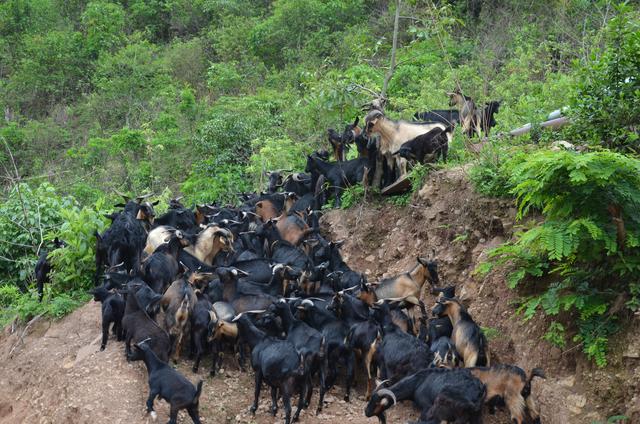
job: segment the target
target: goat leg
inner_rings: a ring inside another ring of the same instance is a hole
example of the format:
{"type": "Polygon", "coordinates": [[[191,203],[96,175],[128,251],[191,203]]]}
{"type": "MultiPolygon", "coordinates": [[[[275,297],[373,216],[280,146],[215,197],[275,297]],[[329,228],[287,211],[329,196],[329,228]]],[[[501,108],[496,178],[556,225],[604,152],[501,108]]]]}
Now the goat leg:
{"type": "Polygon", "coordinates": [[[261,387],[262,381],[262,375],[260,370],[256,370],[255,375],[255,385],[254,398],[254,402],[250,408],[250,412],[254,415],[258,407],[258,404],[261,387]]]}
{"type": "Polygon", "coordinates": [[[155,398],[159,393],[152,390],[150,390],[150,393],[146,403],[147,409],[147,413],[150,413],[151,415],[152,420],[154,421],[158,418],[157,417],[156,413],[153,407],[154,400],[155,398]]]}
{"type": "MultiPolygon", "coordinates": [[[[111,323],[107,320],[105,318],[102,323],[102,340],[100,348],[100,352],[105,350],[108,339],[109,333],[109,327],[111,323]]],[[[114,327],[115,329],[115,324],[114,327]]]]}
{"type": "Polygon", "coordinates": [[[326,358],[320,358],[321,363],[319,373],[319,380],[320,385],[319,390],[319,396],[318,405],[316,413],[319,414],[321,413],[323,406],[326,389],[326,358]]]}
{"type": "Polygon", "coordinates": [[[344,398],[345,401],[348,402],[350,401],[350,392],[354,382],[355,376],[355,353],[352,351],[348,352],[346,367],[346,392],[344,398]]]}
{"type": "Polygon", "coordinates": [[[194,424],[201,424],[201,422],[199,416],[198,409],[197,405],[193,405],[189,407],[188,406],[187,411],[192,420],[194,424]]]}
{"type": "Polygon", "coordinates": [[[167,424],[177,424],[177,418],[179,410],[180,409],[176,406],[175,406],[172,404],[170,408],[170,418],[167,424]]]}
{"type": "Polygon", "coordinates": [[[271,399],[272,403],[271,408],[271,415],[275,417],[277,413],[278,408],[277,405],[277,396],[278,392],[277,387],[273,386],[271,388],[271,399]]]}

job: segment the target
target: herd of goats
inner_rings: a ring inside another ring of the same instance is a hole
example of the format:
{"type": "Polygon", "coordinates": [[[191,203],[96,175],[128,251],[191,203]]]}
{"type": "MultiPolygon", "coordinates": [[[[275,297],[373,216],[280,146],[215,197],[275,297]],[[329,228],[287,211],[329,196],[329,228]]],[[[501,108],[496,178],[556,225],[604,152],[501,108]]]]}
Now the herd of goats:
{"type": "MultiPolygon", "coordinates": [[[[102,234],[96,233],[96,269],[94,299],[102,304],[102,351],[107,345],[110,326],[118,341],[124,340],[127,360],[143,360],[148,370],[149,394],[145,407],[155,421],[154,401],[158,396],[170,404],[170,423],[176,423],[178,411],[186,409],[195,424],[200,422],[198,408],[203,381],[195,386],[171,365],[180,359],[183,345],[188,345],[195,373],[205,353],[212,356],[210,376],[214,377],[224,351],[232,352],[243,370],[247,351],[255,374],[255,398],[249,410],[255,414],[263,382],[271,389],[271,412],[275,417],[280,399],[285,412],[285,424],[298,419],[301,410],[309,406],[313,390],[318,388],[318,413],[323,409],[325,393],[334,387],[340,375],[344,382],[344,400],[349,401],[357,363],[365,369],[367,381],[365,415],[385,422],[385,411],[401,400],[412,400],[421,413],[419,423],[481,423],[483,406],[507,408],[514,423],[521,424],[530,419],[539,424],[539,413],[531,393],[531,379],[545,376],[538,367],[527,373],[517,366],[491,364],[487,339],[455,294],[455,286],[440,286],[436,258],[417,257],[411,270],[379,281],[368,281],[365,275],[350,268],[342,259],[339,242],[326,240],[320,232],[319,211],[326,200],[317,189],[322,178],[336,185],[344,161],[328,162],[322,152],[309,155],[306,173],[270,173],[268,192],[240,195],[241,207],[206,204],[188,208],[173,198],[166,213],[156,218],[153,206],[145,197],[127,198],[119,211],[110,214],[111,226],[102,234]],[[423,288],[438,296],[430,315],[421,298],[423,288]],[[299,400],[292,418],[291,398],[297,395],[299,400]]],[[[415,126],[438,127],[437,139],[451,124],[392,121],[377,109],[366,116],[364,132],[351,123],[341,137],[329,132],[337,156],[345,142],[380,135],[378,143],[363,143],[365,151],[401,130],[410,134],[415,126]]]]}

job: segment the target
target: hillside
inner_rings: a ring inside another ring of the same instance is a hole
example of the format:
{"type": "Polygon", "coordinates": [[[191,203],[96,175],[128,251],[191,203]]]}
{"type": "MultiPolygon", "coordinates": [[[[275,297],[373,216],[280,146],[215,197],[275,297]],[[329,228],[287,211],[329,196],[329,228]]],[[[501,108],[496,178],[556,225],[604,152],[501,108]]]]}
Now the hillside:
{"type": "MultiPolygon", "coordinates": [[[[547,380],[534,380],[533,392],[540,407],[543,422],[551,424],[574,424],[598,421],[622,412],[633,420],[640,418],[637,395],[638,389],[640,338],[632,331],[616,338],[610,366],[601,371],[583,358],[577,350],[562,351],[539,339],[545,329],[544,320],[537,318],[525,323],[513,310],[519,295],[506,288],[503,275],[497,274],[477,282],[470,274],[488,249],[511,235],[515,210],[511,202],[486,198],[473,193],[464,169],[459,168],[432,174],[412,204],[404,208],[375,204],[361,205],[347,211],[331,211],[323,219],[323,232],[335,240],[345,240],[343,251],[348,264],[374,278],[406,270],[416,255],[435,252],[443,281],[456,285],[463,298],[468,300],[470,313],[485,329],[489,328],[491,352],[497,362],[518,364],[527,370],[538,365],[545,369],[547,380]],[[470,235],[464,240],[456,239],[462,232],[470,235]]],[[[4,365],[0,374],[0,422],[81,423],[106,423],[145,422],[146,374],[143,363],[126,363],[121,344],[111,339],[105,351],[99,352],[100,310],[98,303],[90,302],[59,321],[38,320],[26,331],[7,327],[0,341],[0,357],[4,365]]],[[[252,373],[240,373],[229,358],[225,359],[224,374],[209,379],[207,365],[202,367],[198,376],[190,372],[190,361],[184,359],[178,368],[193,381],[205,379],[201,410],[204,423],[274,422],[267,414],[267,396],[263,397],[255,419],[247,414],[252,394],[252,373]]],[[[301,423],[318,423],[346,419],[354,423],[371,423],[376,420],[364,418],[362,369],[358,369],[359,380],[354,401],[348,404],[342,401],[342,387],[334,388],[327,398],[328,406],[320,416],[303,413],[301,423]]],[[[394,409],[389,415],[390,422],[418,418],[409,404],[394,409]]],[[[502,411],[496,417],[486,416],[487,423],[504,423],[508,416],[502,411]]],[[[164,420],[169,410],[160,402],[159,419],[164,420]]],[[[424,288],[423,298],[429,305],[434,301],[424,288]]],[[[638,317],[630,328],[638,329],[638,317]]]]}

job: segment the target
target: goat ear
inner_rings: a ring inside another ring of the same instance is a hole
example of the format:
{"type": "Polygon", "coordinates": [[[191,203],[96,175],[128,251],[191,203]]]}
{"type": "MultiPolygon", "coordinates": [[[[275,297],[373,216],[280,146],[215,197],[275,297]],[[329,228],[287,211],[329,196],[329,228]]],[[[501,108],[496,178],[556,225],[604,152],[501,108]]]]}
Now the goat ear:
{"type": "Polygon", "coordinates": [[[359,116],[356,116],[355,121],[354,119],[353,127],[356,127],[358,125],[359,121],[359,116]]]}
{"type": "Polygon", "coordinates": [[[156,201],[151,203],[151,205],[156,206],[160,203],[160,200],[158,200],[156,201]]]}

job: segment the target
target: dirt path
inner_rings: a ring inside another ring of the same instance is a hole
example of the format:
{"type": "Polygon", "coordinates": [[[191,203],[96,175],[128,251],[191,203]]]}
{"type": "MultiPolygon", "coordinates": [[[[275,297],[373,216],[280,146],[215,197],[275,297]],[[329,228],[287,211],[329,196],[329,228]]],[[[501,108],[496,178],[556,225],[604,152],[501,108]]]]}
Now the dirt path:
{"type": "MultiPolygon", "coordinates": [[[[124,357],[123,344],[110,339],[105,351],[100,352],[100,306],[93,301],[58,322],[40,322],[35,324],[21,343],[17,333],[12,335],[4,334],[0,340],[0,357],[3,365],[0,374],[0,423],[108,423],[112,424],[152,422],[144,413],[144,403],[148,393],[145,368],[142,362],[127,363],[124,357]]],[[[281,418],[274,419],[268,413],[268,392],[264,389],[259,409],[254,418],[247,412],[253,396],[253,373],[239,373],[230,359],[225,362],[225,371],[213,379],[208,376],[208,363],[204,362],[198,375],[191,373],[192,362],[185,358],[179,365],[179,370],[195,383],[199,379],[205,380],[200,410],[204,423],[268,423],[281,422],[281,418]]],[[[346,419],[353,424],[374,423],[378,420],[364,418],[363,384],[359,384],[352,395],[355,399],[349,404],[342,400],[344,393],[341,388],[334,388],[326,398],[327,404],[322,414],[316,416],[314,399],[310,408],[301,414],[301,423],[331,423],[346,419]]],[[[410,408],[403,406],[389,414],[390,422],[417,418],[417,413],[410,408]]],[[[168,408],[165,402],[156,402],[160,423],[168,420],[168,408]]],[[[191,422],[185,414],[181,414],[179,422],[191,422]]]]}

